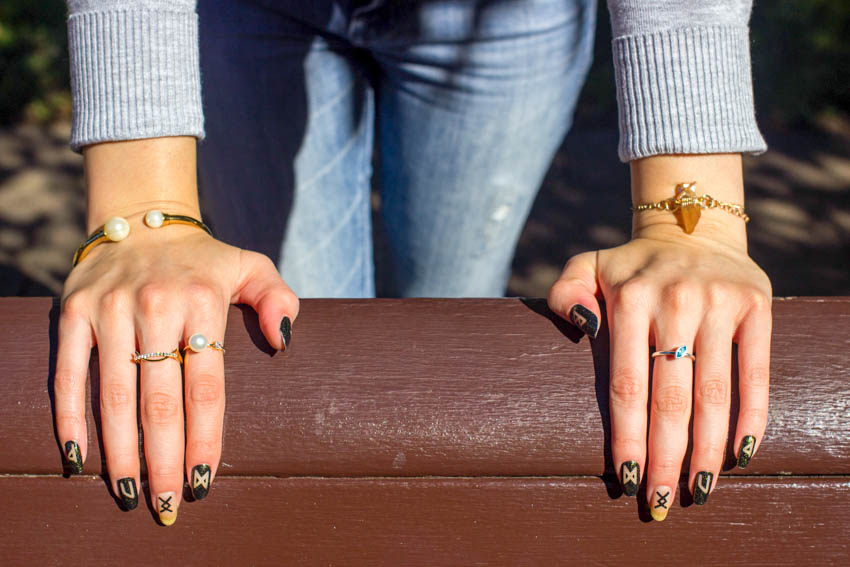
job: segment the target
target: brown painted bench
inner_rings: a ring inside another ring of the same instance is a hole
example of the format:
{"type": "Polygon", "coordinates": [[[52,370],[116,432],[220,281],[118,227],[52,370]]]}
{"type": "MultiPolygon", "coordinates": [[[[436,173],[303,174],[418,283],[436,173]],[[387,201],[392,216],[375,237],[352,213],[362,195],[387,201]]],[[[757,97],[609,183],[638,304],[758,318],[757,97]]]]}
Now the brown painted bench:
{"type": "MultiPolygon", "coordinates": [[[[624,498],[616,482],[607,445],[607,330],[593,344],[558,321],[540,300],[305,300],[287,353],[275,353],[265,344],[251,309],[231,308],[227,337],[227,405],[222,462],[208,499],[182,503],[177,523],[168,529],[156,524],[149,500],[133,512],[122,512],[110,494],[100,446],[98,404],[88,404],[89,450],[83,476],[65,478],[51,411],[51,374],[55,360],[57,303],[52,298],[0,299],[0,565],[92,564],[144,565],[540,565],[613,563],[624,564],[849,564],[850,525],[850,297],[776,299],[772,363],[771,419],[763,446],[746,471],[735,469],[732,453],[707,506],[692,506],[683,477],[675,505],[664,523],[651,522],[642,498],[624,498]]],[[[96,356],[91,366],[90,399],[99,399],[96,356]]]]}

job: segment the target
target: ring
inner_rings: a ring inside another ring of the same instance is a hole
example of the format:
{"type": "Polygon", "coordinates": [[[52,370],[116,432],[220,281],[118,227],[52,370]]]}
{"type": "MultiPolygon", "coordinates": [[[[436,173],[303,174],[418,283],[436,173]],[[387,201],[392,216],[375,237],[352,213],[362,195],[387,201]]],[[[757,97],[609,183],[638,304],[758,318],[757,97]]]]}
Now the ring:
{"type": "Polygon", "coordinates": [[[149,361],[153,362],[158,361],[162,361],[168,359],[174,359],[182,364],[183,358],[178,348],[170,352],[154,352],[141,354],[138,350],[133,353],[132,360],[134,363],[139,364],[143,361],[149,361]]]}
{"type": "Polygon", "coordinates": [[[678,347],[674,350],[658,351],[652,353],[652,358],[660,356],[673,356],[677,359],[687,357],[695,361],[696,357],[694,354],[687,352],[687,345],[683,345],[678,347]]]}
{"type": "Polygon", "coordinates": [[[188,350],[195,352],[200,352],[209,347],[224,353],[225,351],[224,345],[219,341],[210,342],[205,335],[198,333],[194,333],[189,339],[188,343],[183,349],[184,354],[188,350]]]}

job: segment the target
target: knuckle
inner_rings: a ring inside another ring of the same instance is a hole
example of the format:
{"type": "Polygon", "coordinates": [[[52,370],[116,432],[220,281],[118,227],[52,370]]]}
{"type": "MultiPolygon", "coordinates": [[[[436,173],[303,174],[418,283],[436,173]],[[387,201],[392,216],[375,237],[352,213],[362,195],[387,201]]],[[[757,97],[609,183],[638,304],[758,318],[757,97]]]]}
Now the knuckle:
{"type": "Polygon", "coordinates": [[[78,431],[83,425],[83,421],[81,417],[72,413],[56,414],[56,420],[57,428],[67,431],[78,431]]]}
{"type": "Polygon", "coordinates": [[[69,396],[77,394],[81,388],[85,386],[85,375],[76,373],[65,369],[57,369],[54,378],[54,394],[62,396],[69,396]]]}
{"type": "Polygon", "coordinates": [[[691,306],[697,297],[696,285],[691,282],[686,280],[681,280],[668,285],[663,289],[663,301],[671,310],[678,311],[684,310],[691,306]]]}
{"type": "Polygon", "coordinates": [[[641,449],[645,446],[646,441],[627,436],[619,437],[621,436],[612,436],[612,451],[617,454],[630,454],[637,449],[641,449]]]}
{"type": "Polygon", "coordinates": [[[209,312],[217,309],[223,303],[219,294],[212,286],[204,283],[191,283],[186,286],[185,292],[193,306],[204,312],[209,312]]]}
{"type": "Polygon", "coordinates": [[[625,309],[632,310],[636,310],[648,308],[651,295],[651,285],[641,278],[633,278],[617,286],[614,291],[614,299],[619,306],[625,309]]]}
{"type": "Polygon", "coordinates": [[[148,421],[155,424],[162,424],[171,423],[175,421],[180,410],[180,406],[176,398],[169,394],[162,392],[154,392],[146,396],[143,411],[145,416],[148,421]]]}
{"type": "Polygon", "coordinates": [[[654,473],[659,474],[663,477],[678,477],[682,466],[682,457],[673,455],[661,455],[652,459],[651,464],[654,473]]]}
{"type": "Polygon", "coordinates": [[[117,289],[113,289],[101,295],[99,302],[101,309],[106,312],[125,312],[128,308],[130,304],[130,294],[124,290],[117,289]]]}
{"type": "Polygon", "coordinates": [[[207,455],[208,456],[217,456],[220,450],[220,443],[217,441],[209,439],[195,439],[188,444],[188,452],[196,457],[207,455]]]}
{"type": "Polygon", "coordinates": [[[80,318],[87,318],[88,316],[90,302],[87,294],[80,291],[76,291],[65,297],[62,304],[62,313],[63,317],[80,318]]]}
{"type": "Polygon", "coordinates": [[[101,404],[104,410],[113,413],[122,413],[128,411],[131,407],[131,403],[133,396],[128,388],[119,384],[108,384],[102,389],[101,396],[101,404]]]}
{"type": "Polygon", "coordinates": [[[223,396],[222,387],[219,381],[210,375],[199,377],[201,378],[190,386],[190,398],[193,403],[197,405],[208,406],[213,406],[218,404],[223,396]]]}
{"type": "Polygon", "coordinates": [[[163,463],[158,463],[150,467],[150,476],[156,478],[164,479],[171,478],[183,475],[182,467],[178,464],[174,463],[167,462],[163,463]]]}
{"type": "Polygon", "coordinates": [[[729,386],[727,381],[717,376],[711,377],[700,385],[697,391],[697,402],[704,405],[724,406],[729,400],[729,386]]]}
{"type": "Polygon", "coordinates": [[[730,295],[726,285],[718,282],[711,282],[706,289],[705,294],[707,306],[711,309],[724,309],[728,307],[729,303],[730,295]]]}
{"type": "Polygon", "coordinates": [[[768,369],[764,367],[758,366],[746,370],[741,374],[740,379],[744,387],[753,388],[764,388],[769,386],[770,378],[768,369]]]}
{"type": "Polygon", "coordinates": [[[683,386],[674,385],[662,388],[655,394],[653,408],[657,413],[672,417],[682,417],[688,413],[690,399],[687,391],[683,386]]]}
{"type": "Polygon", "coordinates": [[[768,420],[768,411],[760,408],[747,408],[740,411],[739,419],[739,423],[743,421],[748,423],[765,424],[768,420]]]}
{"type": "Polygon", "coordinates": [[[713,457],[712,461],[718,458],[717,457],[726,453],[726,444],[715,440],[716,441],[703,441],[698,448],[699,453],[713,457]]]}
{"type": "Polygon", "coordinates": [[[645,395],[644,388],[645,380],[641,378],[640,373],[636,370],[632,368],[624,368],[616,371],[612,374],[610,390],[611,400],[617,404],[623,406],[631,407],[641,403],[645,403],[645,395]]]}
{"type": "Polygon", "coordinates": [[[157,314],[162,313],[166,310],[169,300],[169,294],[164,285],[158,283],[150,282],[141,286],[137,292],[137,298],[139,306],[142,312],[146,314],[157,314]]]}
{"type": "Polygon", "coordinates": [[[758,312],[762,312],[769,311],[771,307],[772,299],[769,295],[760,290],[754,289],[749,292],[747,296],[747,300],[752,309],[758,312]]]}

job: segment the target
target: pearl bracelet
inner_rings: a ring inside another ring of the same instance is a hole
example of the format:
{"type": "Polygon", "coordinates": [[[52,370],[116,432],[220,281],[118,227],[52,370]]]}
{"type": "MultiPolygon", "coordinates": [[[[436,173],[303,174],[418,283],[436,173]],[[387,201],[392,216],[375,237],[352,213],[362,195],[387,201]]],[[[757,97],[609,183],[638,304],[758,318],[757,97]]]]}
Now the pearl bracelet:
{"type": "MultiPolygon", "coordinates": [[[[74,267],[97,245],[104,242],[118,242],[125,239],[130,234],[130,225],[125,218],[116,216],[108,220],[82,243],[75,252],[73,260],[74,267]]],[[[164,213],[160,210],[151,210],[144,215],[144,224],[150,228],[158,228],[171,224],[182,224],[199,227],[212,236],[211,230],[200,220],[184,215],[175,215],[164,213]]]]}

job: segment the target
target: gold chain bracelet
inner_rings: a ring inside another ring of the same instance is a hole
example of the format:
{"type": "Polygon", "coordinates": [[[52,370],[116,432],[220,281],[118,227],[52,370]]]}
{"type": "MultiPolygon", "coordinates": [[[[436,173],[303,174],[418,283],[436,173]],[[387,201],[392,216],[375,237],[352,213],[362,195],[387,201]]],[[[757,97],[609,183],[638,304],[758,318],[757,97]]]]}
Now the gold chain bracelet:
{"type": "Polygon", "coordinates": [[[750,220],[749,216],[744,212],[744,205],[720,201],[706,194],[697,196],[693,188],[697,183],[695,182],[677,184],[675,196],[661,201],[633,206],[632,211],[637,212],[649,210],[661,210],[670,211],[678,215],[686,233],[692,233],[700,217],[700,210],[718,208],[739,217],[746,223],[750,220]]]}

